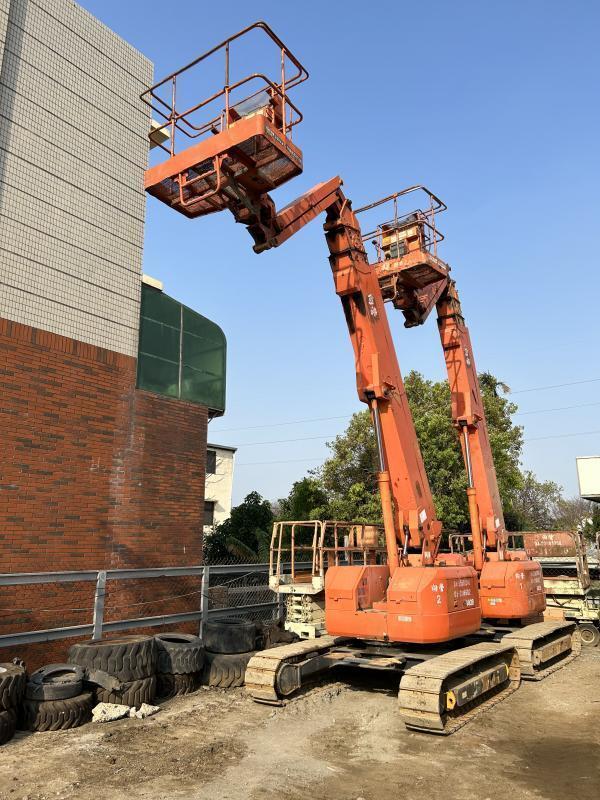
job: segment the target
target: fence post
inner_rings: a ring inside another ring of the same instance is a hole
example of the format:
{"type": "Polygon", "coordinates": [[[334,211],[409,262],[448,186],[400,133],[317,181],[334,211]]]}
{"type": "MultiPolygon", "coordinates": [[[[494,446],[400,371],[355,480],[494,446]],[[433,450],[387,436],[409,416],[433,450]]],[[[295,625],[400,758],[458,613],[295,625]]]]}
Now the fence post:
{"type": "Polygon", "coordinates": [[[208,565],[204,565],[202,574],[201,587],[200,609],[201,615],[199,630],[199,636],[202,638],[204,622],[208,619],[209,603],[208,591],[209,591],[210,570],[208,565]]]}
{"type": "Polygon", "coordinates": [[[102,639],[104,611],[105,591],[106,579],[106,571],[99,571],[97,577],[94,601],[93,624],[93,629],[92,640],[98,640],[102,639]]]}
{"type": "Polygon", "coordinates": [[[277,614],[277,618],[280,623],[283,623],[285,619],[285,601],[283,592],[277,592],[277,608],[276,612],[277,614]]]}

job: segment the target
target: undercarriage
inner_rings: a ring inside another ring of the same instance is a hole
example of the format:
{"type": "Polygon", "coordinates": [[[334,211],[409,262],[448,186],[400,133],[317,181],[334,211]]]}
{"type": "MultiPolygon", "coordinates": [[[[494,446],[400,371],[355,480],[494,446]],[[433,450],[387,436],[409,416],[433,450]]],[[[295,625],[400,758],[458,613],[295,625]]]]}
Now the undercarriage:
{"type": "Polygon", "coordinates": [[[273,705],[280,705],[336,668],[343,666],[397,673],[401,679],[398,698],[401,718],[409,729],[446,735],[450,734],[511,694],[518,688],[521,680],[540,680],[573,660],[580,653],[580,643],[573,622],[549,621],[518,627],[485,626],[475,634],[443,645],[408,645],[366,641],[343,637],[323,636],[263,651],[250,659],[245,676],[246,689],[255,701],[273,705]]]}
{"type": "Polygon", "coordinates": [[[325,636],[315,640],[307,640],[261,652],[250,660],[246,673],[246,688],[255,701],[273,705],[282,705],[294,694],[313,683],[335,668],[342,666],[394,672],[401,677],[398,699],[401,717],[407,728],[445,735],[450,734],[495,703],[499,702],[517,689],[520,682],[520,666],[516,646],[505,642],[483,641],[449,650],[442,647],[408,647],[325,636]]]}

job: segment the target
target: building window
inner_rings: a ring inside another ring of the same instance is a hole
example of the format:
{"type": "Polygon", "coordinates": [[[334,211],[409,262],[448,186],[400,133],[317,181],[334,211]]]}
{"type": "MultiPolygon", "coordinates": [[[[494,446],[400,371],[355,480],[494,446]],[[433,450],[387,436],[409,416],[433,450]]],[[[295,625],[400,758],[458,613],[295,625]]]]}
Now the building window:
{"type": "Polygon", "coordinates": [[[215,501],[205,501],[204,506],[204,526],[214,526],[214,521],[215,501]]]}
{"type": "Polygon", "coordinates": [[[216,450],[207,450],[206,459],[206,474],[212,475],[216,474],[216,450]]]}
{"type": "Polygon", "coordinates": [[[224,334],[216,324],[152,287],[142,284],[137,386],[142,389],[207,406],[211,414],[222,414],[225,408],[226,361],[226,342],[224,334]]]}

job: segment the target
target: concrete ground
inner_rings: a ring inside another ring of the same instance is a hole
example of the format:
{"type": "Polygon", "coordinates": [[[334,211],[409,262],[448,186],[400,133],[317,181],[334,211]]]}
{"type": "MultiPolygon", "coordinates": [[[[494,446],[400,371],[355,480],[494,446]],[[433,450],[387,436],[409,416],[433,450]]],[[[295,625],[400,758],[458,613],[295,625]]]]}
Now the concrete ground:
{"type": "Polygon", "coordinates": [[[80,800],[128,800],[142,798],[157,800],[369,800],[447,798],[462,800],[494,800],[498,798],[544,800],[592,800],[600,795],[600,648],[594,649],[540,683],[523,684],[515,694],[450,737],[442,738],[407,732],[397,717],[396,688],[389,680],[369,689],[365,673],[343,675],[334,683],[324,684],[280,709],[254,704],[240,689],[227,692],[204,689],[188,697],[166,702],[158,715],[143,721],[127,720],[54,733],[20,734],[0,750],[0,800],[45,800],[65,797],[80,800]]]}

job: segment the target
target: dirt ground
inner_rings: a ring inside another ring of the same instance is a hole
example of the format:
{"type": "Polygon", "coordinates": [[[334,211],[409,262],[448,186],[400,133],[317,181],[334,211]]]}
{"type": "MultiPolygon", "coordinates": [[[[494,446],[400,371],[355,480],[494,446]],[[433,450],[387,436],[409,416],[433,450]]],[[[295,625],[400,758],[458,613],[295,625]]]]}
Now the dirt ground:
{"type": "Polygon", "coordinates": [[[323,684],[280,709],[254,704],[241,689],[227,692],[208,689],[165,703],[159,714],[146,720],[126,720],[104,725],[90,724],[75,730],[54,733],[20,734],[0,750],[0,800],[41,800],[75,798],[79,800],[130,800],[134,798],[180,800],[379,800],[398,797],[408,800],[438,797],[465,800],[494,800],[498,798],[545,800],[591,799],[600,796],[600,648],[594,649],[540,683],[523,684],[517,693],[447,739],[407,732],[397,717],[395,683],[385,677],[373,689],[365,673],[342,673],[334,683],[323,684]]]}

